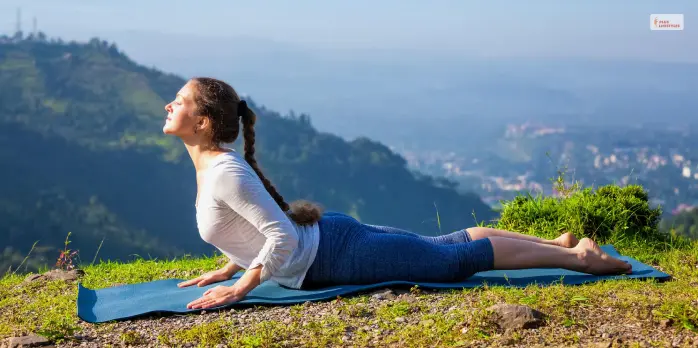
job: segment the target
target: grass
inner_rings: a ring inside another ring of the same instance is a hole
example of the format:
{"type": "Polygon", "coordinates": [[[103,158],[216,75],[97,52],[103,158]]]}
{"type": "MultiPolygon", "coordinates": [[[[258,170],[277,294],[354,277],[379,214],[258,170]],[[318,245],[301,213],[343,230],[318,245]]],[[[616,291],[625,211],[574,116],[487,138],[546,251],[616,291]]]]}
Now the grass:
{"type": "MultiPolygon", "coordinates": [[[[0,280],[0,339],[32,332],[41,334],[58,343],[72,339],[85,329],[117,335],[118,344],[133,345],[144,343],[176,346],[189,343],[200,346],[228,345],[250,347],[301,346],[338,346],[347,340],[354,346],[374,345],[399,347],[534,344],[575,345],[616,340],[662,346],[670,345],[680,336],[683,344],[698,343],[698,242],[679,239],[659,233],[656,227],[656,210],[650,209],[643,191],[637,187],[608,187],[600,190],[575,190],[562,197],[524,197],[505,204],[500,222],[494,226],[547,237],[557,236],[563,230],[571,231],[579,237],[592,235],[602,243],[613,243],[622,253],[648,263],[673,276],[671,281],[663,283],[641,280],[616,280],[577,286],[554,285],[543,287],[508,288],[486,285],[480,288],[434,292],[416,287],[392,300],[379,301],[366,294],[317,303],[231,311],[197,324],[155,326],[155,331],[145,335],[129,326],[117,323],[87,324],[80,322],[76,315],[76,285],[58,281],[23,284],[24,275],[8,274],[0,280]],[[504,331],[491,321],[487,307],[498,303],[523,304],[546,314],[545,326],[534,330],[504,331]]],[[[219,267],[217,256],[205,258],[184,258],[173,260],[139,260],[128,263],[104,262],[80,267],[87,273],[81,282],[88,288],[101,288],[123,283],[133,283],[170,278],[189,278],[219,267]]]]}

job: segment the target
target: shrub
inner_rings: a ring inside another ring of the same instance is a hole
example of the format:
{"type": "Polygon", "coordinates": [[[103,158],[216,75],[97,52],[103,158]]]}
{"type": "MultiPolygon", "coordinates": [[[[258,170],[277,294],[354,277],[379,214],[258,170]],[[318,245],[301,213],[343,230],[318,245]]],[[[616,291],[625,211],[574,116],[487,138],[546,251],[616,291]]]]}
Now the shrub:
{"type": "Polygon", "coordinates": [[[504,203],[500,219],[497,226],[499,228],[533,234],[548,238],[553,237],[564,231],[569,231],[580,237],[589,237],[600,243],[618,242],[624,239],[664,242],[668,240],[668,235],[659,231],[658,226],[662,209],[650,207],[647,194],[641,186],[632,186],[622,187],[610,185],[601,187],[597,191],[587,188],[571,193],[566,198],[558,197],[545,197],[519,196],[510,202],[504,203]]]}

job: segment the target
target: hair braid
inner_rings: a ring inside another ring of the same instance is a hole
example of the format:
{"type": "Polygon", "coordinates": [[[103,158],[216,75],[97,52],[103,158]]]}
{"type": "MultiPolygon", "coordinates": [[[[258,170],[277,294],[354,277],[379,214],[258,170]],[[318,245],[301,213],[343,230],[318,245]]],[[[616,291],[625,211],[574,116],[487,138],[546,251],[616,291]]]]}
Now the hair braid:
{"type": "Polygon", "coordinates": [[[257,174],[267,190],[283,211],[288,213],[291,219],[300,224],[311,224],[319,220],[322,214],[322,210],[317,205],[307,201],[301,200],[293,202],[290,207],[285,201],[283,197],[261,171],[258,163],[255,158],[255,132],[254,127],[256,120],[256,114],[250,109],[245,106],[241,112],[242,130],[244,141],[244,158],[257,174]]]}
{"type": "Polygon", "coordinates": [[[289,209],[289,205],[285,202],[283,197],[265,176],[259,167],[259,165],[254,156],[255,152],[255,134],[254,125],[256,121],[256,114],[248,108],[246,107],[241,116],[243,129],[244,145],[244,158],[257,174],[270,194],[281,208],[284,212],[289,209]]]}

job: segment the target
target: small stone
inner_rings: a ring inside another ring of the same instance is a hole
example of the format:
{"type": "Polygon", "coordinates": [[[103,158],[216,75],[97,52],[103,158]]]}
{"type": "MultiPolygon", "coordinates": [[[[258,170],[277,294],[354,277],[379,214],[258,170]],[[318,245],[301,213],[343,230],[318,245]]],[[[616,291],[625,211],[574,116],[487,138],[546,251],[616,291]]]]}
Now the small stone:
{"type": "Polygon", "coordinates": [[[18,337],[13,337],[8,340],[8,348],[30,347],[34,347],[47,346],[50,344],[49,340],[44,337],[34,334],[30,334],[30,335],[18,337]]]}
{"type": "Polygon", "coordinates": [[[206,314],[207,313],[206,310],[203,310],[199,313],[202,315],[206,314]]]}
{"type": "Polygon", "coordinates": [[[682,338],[680,337],[676,337],[672,342],[672,347],[679,347],[681,343],[682,338]]]}
{"type": "Polygon", "coordinates": [[[45,277],[41,274],[32,274],[28,276],[27,276],[24,281],[26,283],[32,282],[40,279],[45,277]]]}
{"type": "Polygon", "coordinates": [[[401,317],[396,317],[395,320],[395,322],[402,323],[404,323],[406,321],[405,318],[401,317]]]}
{"type": "Polygon", "coordinates": [[[25,283],[38,281],[43,280],[62,280],[67,282],[74,281],[81,277],[85,275],[85,271],[78,269],[67,271],[59,269],[54,269],[49,271],[42,274],[33,274],[28,276],[24,281],[25,283]]]}
{"type": "Polygon", "coordinates": [[[287,325],[292,323],[292,319],[290,318],[285,318],[283,321],[283,323],[287,325]]]}
{"type": "Polygon", "coordinates": [[[450,312],[453,311],[457,309],[457,306],[453,306],[451,307],[446,311],[450,312]]]}
{"type": "Polygon", "coordinates": [[[381,290],[372,294],[372,298],[379,300],[383,300],[387,299],[391,300],[396,298],[395,293],[390,289],[384,289],[386,290],[381,290]]]}
{"type": "Polygon", "coordinates": [[[467,327],[463,327],[461,330],[461,334],[466,334],[469,330],[469,328],[467,327]]]}
{"type": "Polygon", "coordinates": [[[498,304],[488,308],[489,311],[493,312],[492,319],[498,325],[505,330],[516,329],[520,329],[535,328],[543,324],[544,314],[527,306],[522,305],[498,304]]]}
{"type": "Polygon", "coordinates": [[[342,341],[345,342],[349,340],[350,338],[350,337],[345,335],[345,336],[342,337],[342,341]]]}

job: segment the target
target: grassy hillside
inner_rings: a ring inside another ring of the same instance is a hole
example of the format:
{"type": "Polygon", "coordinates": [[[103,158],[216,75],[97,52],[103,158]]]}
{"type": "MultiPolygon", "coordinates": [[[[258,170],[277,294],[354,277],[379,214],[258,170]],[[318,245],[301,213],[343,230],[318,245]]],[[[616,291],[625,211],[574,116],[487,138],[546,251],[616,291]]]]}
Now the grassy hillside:
{"type": "MultiPolygon", "coordinates": [[[[185,82],[185,78],[144,67],[131,60],[113,44],[94,39],[86,43],[64,43],[42,39],[10,40],[0,40],[0,158],[6,170],[0,173],[0,231],[10,236],[0,241],[0,270],[16,267],[32,249],[30,259],[22,265],[30,270],[52,261],[68,232],[72,232],[73,245],[83,259],[103,258],[126,261],[137,255],[148,258],[208,253],[214,249],[201,241],[196,230],[193,202],[195,195],[194,171],[181,143],[161,133],[165,115],[164,106],[185,82]]],[[[368,223],[390,225],[432,235],[473,225],[475,221],[490,220],[495,213],[475,195],[455,192],[455,183],[414,173],[407,169],[406,161],[382,144],[365,138],[348,141],[314,129],[308,115],[283,115],[265,108],[250,98],[248,103],[258,114],[257,155],[263,170],[288,201],[302,198],[311,199],[332,210],[348,213],[368,223]],[[436,208],[444,216],[437,225],[436,208]]],[[[230,145],[239,148],[241,143],[230,145]]]]}
{"type": "MultiPolygon", "coordinates": [[[[365,294],[324,302],[290,306],[244,308],[183,316],[149,317],[120,322],[93,325],[82,322],[76,317],[76,284],[58,281],[23,284],[24,276],[10,275],[0,280],[0,338],[35,332],[49,338],[61,346],[77,346],[84,343],[102,346],[119,346],[126,344],[215,347],[221,344],[232,347],[351,346],[393,346],[397,347],[546,345],[561,346],[693,346],[698,343],[698,242],[675,238],[659,232],[654,217],[659,211],[650,209],[644,191],[638,187],[623,188],[608,186],[597,191],[572,189],[564,199],[548,197],[523,197],[507,203],[497,226],[546,237],[556,235],[563,230],[571,230],[577,237],[593,236],[601,243],[613,243],[620,252],[650,264],[671,275],[673,280],[665,282],[627,280],[609,281],[579,286],[556,285],[544,287],[531,286],[520,289],[486,286],[481,288],[436,292],[424,289],[395,289],[380,296],[365,294]],[[526,305],[545,314],[543,325],[535,329],[503,330],[492,318],[488,307],[501,303],[526,305]]],[[[190,278],[220,266],[219,259],[213,258],[182,258],[162,261],[140,260],[129,263],[101,263],[84,267],[83,285],[93,288],[177,277],[190,278]]]]}

